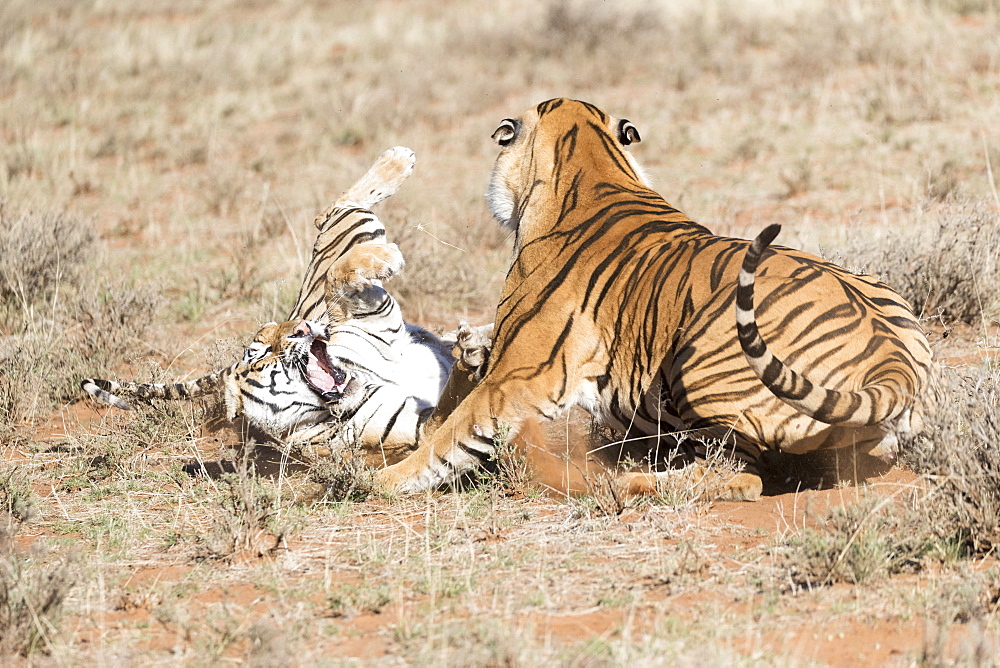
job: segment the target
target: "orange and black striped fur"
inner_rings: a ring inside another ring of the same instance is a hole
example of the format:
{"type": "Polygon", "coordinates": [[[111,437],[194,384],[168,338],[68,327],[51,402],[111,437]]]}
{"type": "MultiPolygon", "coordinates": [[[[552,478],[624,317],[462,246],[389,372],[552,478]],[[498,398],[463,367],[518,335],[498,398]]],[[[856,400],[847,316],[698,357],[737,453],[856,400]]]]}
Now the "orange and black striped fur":
{"type": "Polygon", "coordinates": [[[241,360],[228,368],[182,384],[141,384],[85,379],[81,387],[101,401],[126,409],[130,407],[118,394],[144,399],[177,399],[194,397],[222,389],[229,418],[242,415],[259,428],[287,442],[324,443],[338,436],[380,449],[394,460],[414,446],[419,431],[435,406],[452,366],[451,349],[454,341],[442,341],[424,329],[405,323],[398,303],[381,285],[403,267],[403,258],[394,244],[387,243],[384,224],[368,209],[395,192],[412,171],[415,158],[411,150],[398,146],[383,153],[366,174],[315,221],[319,233],[295,307],[285,322],[265,324],[248,346],[241,360]]]}
{"type": "Polygon", "coordinates": [[[918,322],[903,299],[888,287],[797,250],[767,246],[777,230],[771,227],[755,242],[718,236],[691,220],[652,190],[625,146],[640,140],[636,127],[583,102],[555,99],[538,105],[518,119],[504,120],[493,136],[501,148],[486,195],[495,218],[516,231],[514,257],[497,309],[492,353],[483,379],[442,425],[405,460],[379,473],[386,487],[403,492],[434,488],[478,466],[495,454],[494,440],[500,429],[515,431],[530,416],[553,417],[578,404],[625,437],[644,437],[650,461],[680,455],[687,461],[704,457],[708,447],[723,446],[746,464],[743,472],[723,481],[715,493],[723,498],[756,499],[762,488],[756,469],[762,450],[801,452],[847,446],[888,456],[898,433],[917,427],[916,407],[931,366],[931,354],[918,322]]]}

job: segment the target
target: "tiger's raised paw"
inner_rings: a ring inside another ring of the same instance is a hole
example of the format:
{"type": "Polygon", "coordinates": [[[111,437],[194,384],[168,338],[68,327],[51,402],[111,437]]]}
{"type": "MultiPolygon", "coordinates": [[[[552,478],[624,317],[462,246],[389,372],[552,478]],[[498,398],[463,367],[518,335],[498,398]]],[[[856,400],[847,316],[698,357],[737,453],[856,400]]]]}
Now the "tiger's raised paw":
{"type": "Polygon", "coordinates": [[[456,342],[453,348],[452,355],[456,359],[456,363],[476,381],[481,380],[485,372],[492,346],[492,339],[494,327],[493,323],[480,327],[475,327],[464,321],[459,324],[456,334],[456,342]]]}

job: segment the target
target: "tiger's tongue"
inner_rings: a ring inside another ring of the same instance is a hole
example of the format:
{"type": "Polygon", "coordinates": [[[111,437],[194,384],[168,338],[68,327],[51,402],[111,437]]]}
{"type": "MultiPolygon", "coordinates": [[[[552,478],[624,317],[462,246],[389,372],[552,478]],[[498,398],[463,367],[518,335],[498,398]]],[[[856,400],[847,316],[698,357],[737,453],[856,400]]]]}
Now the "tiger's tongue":
{"type": "Polygon", "coordinates": [[[307,375],[310,382],[314,387],[324,392],[330,392],[336,385],[335,378],[321,367],[315,357],[311,356],[306,368],[307,375]]]}

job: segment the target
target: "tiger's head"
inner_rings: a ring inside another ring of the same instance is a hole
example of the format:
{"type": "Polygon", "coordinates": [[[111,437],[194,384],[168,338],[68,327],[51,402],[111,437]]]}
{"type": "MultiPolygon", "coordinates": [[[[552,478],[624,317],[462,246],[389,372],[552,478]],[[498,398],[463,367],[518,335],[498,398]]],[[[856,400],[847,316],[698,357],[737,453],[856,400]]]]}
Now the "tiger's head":
{"type": "Polygon", "coordinates": [[[502,224],[521,233],[521,227],[530,221],[530,208],[540,206],[564,210],[573,204],[580,176],[605,179],[611,183],[619,183],[623,176],[648,189],[649,183],[641,168],[625,147],[640,141],[638,130],[628,119],[616,119],[592,105],[580,101],[558,98],[541,103],[518,118],[504,119],[491,137],[501,148],[492,173],[486,196],[492,215],[502,224]]]}
{"type": "Polygon", "coordinates": [[[353,391],[351,374],[327,352],[328,336],[326,324],[309,320],[293,320],[280,323],[267,323],[257,333],[246,349],[242,360],[234,366],[234,372],[227,379],[224,392],[227,412],[230,417],[242,412],[253,422],[276,434],[325,420],[331,415],[327,404],[338,402],[353,391]]]}

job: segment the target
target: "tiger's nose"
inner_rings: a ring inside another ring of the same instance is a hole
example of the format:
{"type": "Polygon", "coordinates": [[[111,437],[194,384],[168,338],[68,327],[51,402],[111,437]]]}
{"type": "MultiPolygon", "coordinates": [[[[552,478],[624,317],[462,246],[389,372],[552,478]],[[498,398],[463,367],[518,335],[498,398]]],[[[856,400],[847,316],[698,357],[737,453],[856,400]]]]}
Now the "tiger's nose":
{"type": "Polygon", "coordinates": [[[325,326],[321,323],[303,319],[296,324],[291,335],[300,337],[305,336],[321,340],[327,340],[327,334],[325,326]]]}

